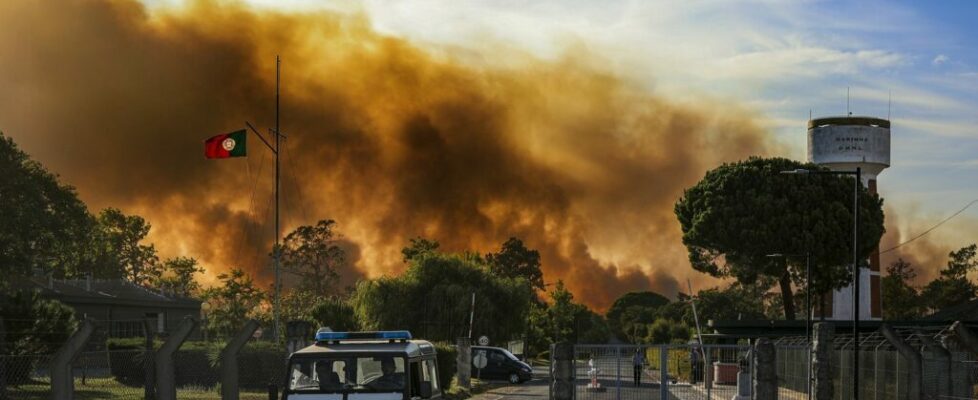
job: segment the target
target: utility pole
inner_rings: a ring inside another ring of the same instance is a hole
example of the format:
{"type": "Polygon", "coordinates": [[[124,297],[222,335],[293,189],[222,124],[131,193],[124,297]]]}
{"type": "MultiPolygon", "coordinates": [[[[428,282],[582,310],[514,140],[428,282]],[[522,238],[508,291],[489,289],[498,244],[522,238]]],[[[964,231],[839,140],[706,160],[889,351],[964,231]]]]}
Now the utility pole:
{"type": "Polygon", "coordinates": [[[279,209],[280,167],[280,139],[279,112],[280,108],[279,104],[280,70],[280,58],[277,54],[276,59],[276,88],[275,99],[276,103],[275,114],[275,191],[275,243],[274,260],[275,286],[274,291],[275,301],[273,313],[275,333],[273,337],[277,340],[280,334],[280,319],[281,315],[280,302],[280,293],[281,289],[280,276],[280,216],[279,209]]]}

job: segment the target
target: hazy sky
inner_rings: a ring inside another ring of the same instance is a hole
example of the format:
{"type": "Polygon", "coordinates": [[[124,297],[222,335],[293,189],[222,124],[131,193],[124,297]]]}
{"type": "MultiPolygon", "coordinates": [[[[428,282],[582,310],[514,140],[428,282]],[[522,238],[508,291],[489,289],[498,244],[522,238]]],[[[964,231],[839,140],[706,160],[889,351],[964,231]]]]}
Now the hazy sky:
{"type": "MultiPolygon", "coordinates": [[[[892,166],[880,176],[880,192],[895,210],[906,210],[906,232],[918,232],[978,198],[978,25],[978,3],[971,1],[916,2],[908,1],[744,1],[571,1],[549,2],[511,1],[461,2],[424,1],[408,2],[367,1],[363,7],[378,30],[422,42],[464,49],[493,62],[492,48],[501,44],[524,49],[537,57],[553,57],[579,48],[601,55],[611,69],[659,93],[681,98],[688,93],[703,94],[744,104],[765,119],[780,142],[790,150],[789,158],[805,158],[805,124],[808,116],[845,115],[847,86],[850,93],[850,109],[854,115],[890,116],[893,121],[892,166]]],[[[956,247],[978,240],[964,233],[978,216],[978,205],[934,234],[956,247]]],[[[294,7],[312,7],[306,2],[296,1],[294,7]]]]}
{"type": "MultiPolygon", "coordinates": [[[[944,1],[937,7],[914,2],[728,1],[496,1],[334,2],[252,0],[264,13],[240,12],[239,2],[198,1],[190,14],[160,12],[158,22],[133,3],[118,2],[0,3],[0,52],[0,86],[5,88],[0,124],[24,149],[75,185],[93,207],[117,206],[148,217],[164,255],[189,254],[216,268],[239,263],[232,247],[218,238],[255,250],[253,270],[267,263],[267,237],[241,231],[266,226],[268,218],[232,184],[250,177],[230,169],[244,164],[260,172],[267,154],[255,151],[249,159],[210,165],[197,155],[200,140],[271,104],[269,77],[274,53],[286,54],[287,128],[296,127],[298,179],[308,198],[297,197],[318,216],[336,217],[355,248],[357,267],[373,276],[401,269],[399,246],[417,234],[432,235],[448,246],[486,250],[509,235],[521,235],[546,255],[551,273],[583,289],[600,277],[611,277],[589,298],[595,306],[607,305],[618,292],[649,287],[672,294],[687,277],[701,277],[687,267],[672,206],[684,189],[715,164],[757,154],[804,159],[808,116],[845,115],[847,87],[853,114],[892,118],[892,166],[878,178],[889,221],[883,247],[905,240],[978,198],[978,62],[976,3],[944,1]],[[152,143],[162,150],[138,156],[125,151],[99,155],[100,146],[119,146],[116,137],[152,143]],[[444,169],[424,170],[426,154],[464,171],[446,176],[455,186],[433,181],[444,169]],[[222,172],[228,191],[215,191],[193,178],[222,172]],[[512,176],[499,175],[499,160],[509,160],[512,176]],[[345,159],[348,169],[323,167],[345,159]],[[445,143],[397,141],[443,138],[445,143]],[[386,145],[359,148],[361,141],[386,145]]],[[[933,274],[947,251],[978,241],[977,205],[906,251],[933,274]]],[[[185,0],[145,0],[151,9],[180,6],[185,0]]],[[[283,229],[309,220],[291,215],[283,229]]]]}
{"type": "MultiPolygon", "coordinates": [[[[365,1],[355,6],[338,2],[295,0],[250,0],[255,6],[294,10],[323,8],[366,13],[378,31],[445,48],[449,51],[466,52],[481,62],[506,63],[492,58],[494,48],[508,45],[545,59],[581,49],[604,56],[608,68],[658,92],[680,97],[687,93],[704,94],[745,104],[765,119],[794,158],[805,158],[805,124],[810,112],[817,116],[845,115],[847,86],[850,94],[850,109],[854,115],[890,116],[893,121],[892,167],[880,177],[881,191],[894,206],[917,207],[936,216],[955,211],[978,197],[978,52],[977,2],[964,0],[933,2],[893,1],[786,1],[770,0],[704,1],[497,1],[466,2],[426,1],[365,1]]],[[[180,0],[147,1],[151,4],[181,4],[180,0]]]]}

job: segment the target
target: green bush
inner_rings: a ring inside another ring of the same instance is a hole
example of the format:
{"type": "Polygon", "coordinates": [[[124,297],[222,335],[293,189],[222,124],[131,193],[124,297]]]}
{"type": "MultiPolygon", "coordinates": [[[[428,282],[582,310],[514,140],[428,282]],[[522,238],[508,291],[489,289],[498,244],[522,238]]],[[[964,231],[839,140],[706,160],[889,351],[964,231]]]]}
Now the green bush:
{"type": "MultiPolygon", "coordinates": [[[[284,380],[286,351],[277,344],[268,342],[250,342],[242,349],[238,357],[240,387],[248,389],[264,389],[269,382],[279,384],[284,380]]],[[[189,385],[213,387],[219,382],[220,370],[218,356],[225,343],[221,342],[194,342],[185,342],[174,355],[176,382],[178,386],[189,385]]],[[[136,386],[143,385],[145,381],[144,356],[144,339],[111,339],[106,342],[110,352],[111,373],[120,383],[136,386]]],[[[159,348],[163,341],[154,341],[154,348],[159,348]]]]}
{"type": "Polygon", "coordinates": [[[457,367],[456,363],[458,352],[456,346],[445,342],[436,342],[435,345],[437,353],[438,374],[439,380],[439,387],[444,391],[448,390],[453,377],[456,373],[457,367]]]}
{"type": "Polygon", "coordinates": [[[58,301],[41,297],[39,293],[32,291],[19,291],[12,294],[0,294],[0,316],[4,321],[4,340],[0,345],[0,354],[23,356],[3,358],[1,367],[6,371],[5,378],[8,383],[18,384],[30,381],[30,374],[34,369],[37,358],[28,356],[53,354],[77,330],[77,322],[73,309],[58,301]]]}

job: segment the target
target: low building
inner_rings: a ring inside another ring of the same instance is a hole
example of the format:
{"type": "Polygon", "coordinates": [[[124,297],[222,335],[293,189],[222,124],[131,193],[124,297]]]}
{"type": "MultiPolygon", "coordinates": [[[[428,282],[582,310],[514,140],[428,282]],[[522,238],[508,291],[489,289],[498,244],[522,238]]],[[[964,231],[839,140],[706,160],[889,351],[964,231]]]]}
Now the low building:
{"type": "Polygon", "coordinates": [[[108,337],[143,337],[144,321],[148,321],[156,333],[164,335],[176,327],[185,316],[200,318],[202,300],[156,292],[125,280],[99,280],[93,279],[71,280],[60,280],[48,278],[35,278],[30,280],[42,297],[57,300],[73,308],[78,318],[90,318],[95,320],[108,337]]]}

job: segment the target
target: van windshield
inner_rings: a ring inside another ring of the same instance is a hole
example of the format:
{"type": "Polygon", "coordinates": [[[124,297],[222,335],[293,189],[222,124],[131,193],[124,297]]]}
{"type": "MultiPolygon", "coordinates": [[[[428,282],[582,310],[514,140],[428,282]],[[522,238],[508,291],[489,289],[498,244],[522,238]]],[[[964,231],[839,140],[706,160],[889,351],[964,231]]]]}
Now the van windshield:
{"type": "Polygon", "coordinates": [[[510,359],[515,361],[519,361],[519,359],[513,354],[509,351],[505,349],[500,349],[505,356],[510,359]]]}
{"type": "Polygon", "coordinates": [[[333,355],[320,357],[308,357],[296,358],[291,361],[288,388],[294,392],[341,393],[403,393],[405,385],[405,358],[392,355],[354,356],[333,355]]]}

